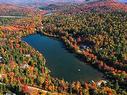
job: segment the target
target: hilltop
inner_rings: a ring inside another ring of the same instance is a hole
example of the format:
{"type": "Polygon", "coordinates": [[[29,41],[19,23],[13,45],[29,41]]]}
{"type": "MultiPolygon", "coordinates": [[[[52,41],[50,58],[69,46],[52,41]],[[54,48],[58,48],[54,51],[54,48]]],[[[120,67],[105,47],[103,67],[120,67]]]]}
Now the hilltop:
{"type": "Polygon", "coordinates": [[[92,0],[90,3],[90,1],[86,3],[87,2],[79,3],[61,3],[49,4],[49,5],[45,7],[41,7],[41,9],[48,10],[53,10],[60,11],[66,13],[82,13],[90,11],[93,11],[104,12],[104,13],[113,11],[118,10],[127,11],[127,7],[126,4],[119,2],[116,0],[94,0],[96,1],[92,0]]]}

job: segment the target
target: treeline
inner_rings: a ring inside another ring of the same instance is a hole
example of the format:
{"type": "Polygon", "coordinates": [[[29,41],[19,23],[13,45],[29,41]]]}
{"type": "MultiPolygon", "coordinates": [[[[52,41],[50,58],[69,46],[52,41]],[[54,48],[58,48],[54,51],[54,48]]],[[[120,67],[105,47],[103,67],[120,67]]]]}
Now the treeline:
{"type": "Polygon", "coordinates": [[[113,81],[118,81],[119,87],[120,88],[115,91],[120,94],[122,89],[126,92],[126,88],[127,84],[126,85],[127,79],[126,81],[127,75],[127,43],[126,39],[127,39],[126,33],[127,34],[126,28],[127,28],[126,24],[127,26],[126,18],[127,20],[127,15],[125,12],[121,11],[112,11],[114,12],[102,13],[94,12],[90,12],[83,14],[74,14],[54,13],[53,15],[49,16],[45,16],[42,21],[44,28],[43,30],[45,35],[53,36],[58,37],[63,40],[68,47],[72,49],[77,53],[81,55],[87,62],[87,63],[92,65],[104,72],[110,81],[115,87],[115,82],[113,81]]]}

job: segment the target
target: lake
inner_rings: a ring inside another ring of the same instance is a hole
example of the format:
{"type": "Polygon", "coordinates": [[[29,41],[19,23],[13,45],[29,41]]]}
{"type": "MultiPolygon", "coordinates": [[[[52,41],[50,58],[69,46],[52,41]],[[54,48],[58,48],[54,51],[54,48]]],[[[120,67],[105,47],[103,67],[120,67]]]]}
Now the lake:
{"type": "Polygon", "coordinates": [[[85,81],[96,80],[94,81],[101,79],[103,75],[102,73],[88,65],[83,62],[80,61],[75,55],[76,54],[71,53],[67,50],[65,48],[64,44],[60,41],[54,38],[51,38],[43,35],[37,34],[32,34],[34,35],[30,35],[23,38],[22,40],[26,42],[41,53],[43,54],[46,59],[47,62],[46,65],[50,70],[51,72],[51,76],[56,77],[60,79],[63,79],[67,81],[85,81]]]}

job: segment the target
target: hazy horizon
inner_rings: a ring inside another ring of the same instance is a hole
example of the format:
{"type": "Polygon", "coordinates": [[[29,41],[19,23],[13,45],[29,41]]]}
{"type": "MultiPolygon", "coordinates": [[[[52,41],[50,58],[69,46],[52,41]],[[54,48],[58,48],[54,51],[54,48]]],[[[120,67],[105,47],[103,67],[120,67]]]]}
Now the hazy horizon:
{"type": "MultiPolygon", "coordinates": [[[[0,3],[6,3],[19,4],[26,4],[39,3],[46,4],[47,2],[47,4],[51,3],[64,2],[78,2],[76,3],[80,2],[81,3],[87,1],[85,0],[0,0],[0,3]]],[[[127,3],[127,0],[115,0],[117,1],[125,3],[127,3]]],[[[91,1],[99,1],[97,0],[88,0],[91,1]]]]}
{"type": "Polygon", "coordinates": [[[47,1],[47,3],[54,2],[82,2],[86,0],[0,0],[0,3],[33,3],[40,2],[44,3],[42,2],[46,3],[47,1]]]}

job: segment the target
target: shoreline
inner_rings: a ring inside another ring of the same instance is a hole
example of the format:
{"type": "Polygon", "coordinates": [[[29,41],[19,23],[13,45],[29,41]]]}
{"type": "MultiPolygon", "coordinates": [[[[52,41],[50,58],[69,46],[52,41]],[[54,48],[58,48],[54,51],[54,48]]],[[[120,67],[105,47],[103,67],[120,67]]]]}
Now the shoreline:
{"type": "Polygon", "coordinates": [[[84,60],[84,55],[83,57],[82,53],[80,53],[72,48],[73,47],[70,48],[63,39],[57,36],[49,35],[50,34],[45,34],[45,32],[37,32],[37,34],[44,35],[44,36],[52,38],[57,40],[63,43],[64,46],[64,50],[65,49],[70,53],[74,54],[75,57],[82,62],[84,62],[82,63],[90,66],[98,71],[102,73],[102,78],[100,79],[105,79],[107,78],[103,76],[105,76],[105,73],[101,70],[96,67],[96,65],[91,65],[93,64],[88,63],[88,61],[86,61],[86,57],[84,60]]]}
{"type": "MultiPolygon", "coordinates": [[[[28,36],[35,35],[35,34],[39,34],[41,36],[49,37],[50,39],[54,39],[62,43],[63,47],[61,48],[65,48],[64,49],[68,51],[66,52],[73,54],[76,59],[82,62],[82,64],[88,65],[89,66],[98,71],[101,75],[100,76],[99,74],[100,78],[94,80],[95,79],[87,80],[85,80],[89,82],[92,81],[92,80],[96,82],[103,79],[104,81],[105,77],[104,79],[104,73],[100,71],[100,70],[95,67],[88,64],[88,62],[87,64],[85,60],[83,60],[83,57],[72,49],[69,48],[65,43],[64,41],[63,43],[63,40],[57,36],[53,37],[55,36],[49,36],[51,35],[48,36],[44,34],[44,33],[40,31],[41,32],[37,32],[33,34],[29,35],[28,36]]],[[[77,81],[83,82],[83,79],[82,81],[78,80],[77,81]]],[[[43,54],[43,50],[42,53],[40,52],[42,54],[43,54]]],[[[37,48],[36,50],[38,51],[37,48]]],[[[53,75],[52,77],[54,78],[53,75]]],[[[57,78],[56,76],[55,78],[57,78]]],[[[69,82],[68,80],[67,82],[69,82]]],[[[31,47],[32,47],[32,46],[31,45],[31,47]]],[[[60,78],[60,80],[61,80],[61,79],[60,78]]],[[[73,82],[73,81],[72,80],[72,82],[73,82]]],[[[26,37],[27,37],[27,36],[26,36],[26,37]]]]}

